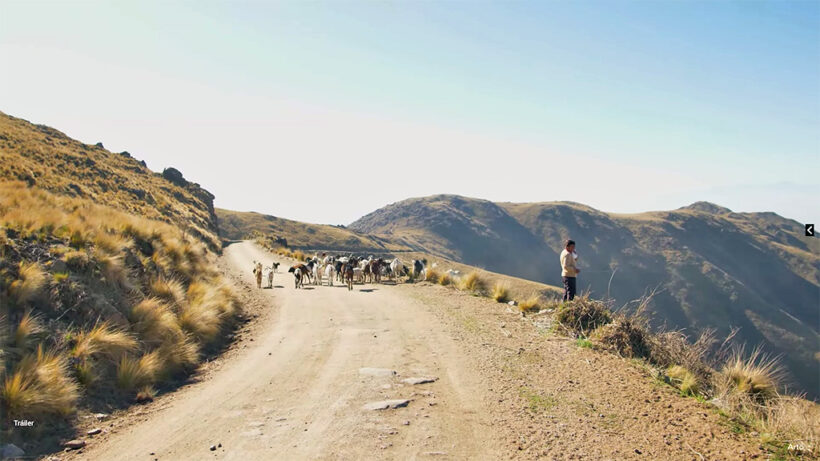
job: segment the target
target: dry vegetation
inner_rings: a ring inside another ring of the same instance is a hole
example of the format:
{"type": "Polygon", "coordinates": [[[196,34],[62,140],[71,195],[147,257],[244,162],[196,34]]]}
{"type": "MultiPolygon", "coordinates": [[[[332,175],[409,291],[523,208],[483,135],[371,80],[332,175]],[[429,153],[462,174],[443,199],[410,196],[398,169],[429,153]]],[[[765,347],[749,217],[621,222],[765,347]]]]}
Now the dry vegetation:
{"type": "Polygon", "coordinates": [[[213,258],[203,242],[166,223],[145,219],[81,199],[55,195],[19,182],[0,183],[0,318],[4,326],[1,337],[4,366],[0,371],[0,404],[5,415],[35,417],[41,421],[73,412],[80,396],[92,390],[121,396],[124,401],[146,392],[196,365],[203,350],[216,342],[238,313],[237,297],[213,267],[213,258]]]}
{"type": "MultiPolygon", "coordinates": [[[[56,194],[85,199],[90,202],[100,203],[127,213],[171,224],[215,249],[220,247],[212,204],[213,196],[202,188],[181,178],[175,182],[167,179],[160,173],[153,172],[126,152],[117,154],[107,151],[100,145],[88,145],[72,139],[55,129],[41,125],[36,125],[0,112],[0,181],[24,181],[27,186],[33,186],[56,194]]],[[[95,243],[110,250],[119,243],[116,236],[106,243],[101,235],[95,243]]],[[[78,235],[75,243],[81,243],[83,235],[78,235]]]]}
{"type": "Polygon", "coordinates": [[[766,355],[757,347],[749,354],[741,347],[731,347],[732,334],[718,346],[712,330],[705,331],[692,343],[679,331],[652,332],[643,313],[650,298],[644,298],[631,314],[623,311],[612,312],[606,303],[581,296],[572,301],[559,305],[554,314],[556,331],[577,338],[578,345],[608,351],[629,358],[641,359],[660,380],[675,387],[684,395],[711,402],[719,412],[734,422],[733,431],[756,431],[773,452],[798,456],[817,456],[820,437],[820,413],[816,404],[803,398],[787,395],[783,391],[783,372],[777,358],[766,355]]]}

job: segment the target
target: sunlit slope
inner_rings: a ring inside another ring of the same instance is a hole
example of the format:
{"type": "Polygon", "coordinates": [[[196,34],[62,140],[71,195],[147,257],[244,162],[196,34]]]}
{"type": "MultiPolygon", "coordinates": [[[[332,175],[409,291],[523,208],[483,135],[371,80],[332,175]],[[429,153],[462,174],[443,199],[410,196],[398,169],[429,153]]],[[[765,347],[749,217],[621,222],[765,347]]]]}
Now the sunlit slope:
{"type": "Polygon", "coordinates": [[[350,229],[391,238],[404,238],[421,250],[491,270],[550,284],[560,284],[558,256],[565,238],[578,240],[582,271],[578,288],[591,290],[595,297],[610,297],[623,304],[656,289],[652,312],[655,324],[697,330],[709,327],[725,333],[735,326],[741,328],[738,338],[750,344],[764,343],[771,352],[784,354],[784,361],[799,387],[815,396],[819,385],[817,359],[820,292],[820,253],[817,239],[803,236],[803,225],[772,213],[737,213],[703,201],[677,210],[628,215],[607,213],[573,202],[522,203],[497,203],[457,196],[442,195],[410,199],[386,206],[351,224],[350,229]]]}

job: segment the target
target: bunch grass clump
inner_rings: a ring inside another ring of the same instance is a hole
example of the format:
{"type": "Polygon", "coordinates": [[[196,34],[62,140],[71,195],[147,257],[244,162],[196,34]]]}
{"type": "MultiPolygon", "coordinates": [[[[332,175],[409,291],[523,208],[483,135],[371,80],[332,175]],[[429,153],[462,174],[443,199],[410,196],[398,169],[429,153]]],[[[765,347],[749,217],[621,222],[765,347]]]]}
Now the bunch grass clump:
{"type": "Polygon", "coordinates": [[[438,283],[442,286],[448,286],[452,284],[453,283],[453,279],[452,278],[449,274],[445,273],[439,277],[438,283]]]}
{"type": "Polygon", "coordinates": [[[425,277],[424,280],[425,280],[432,283],[438,283],[440,279],[440,275],[437,270],[436,270],[432,268],[428,268],[425,273],[425,277]]]}
{"type": "Polygon", "coordinates": [[[783,377],[783,372],[778,358],[766,354],[760,347],[756,348],[747,356],[742,347],[734,350],[720,372],[721,377],[725,380],[727,390],[732,393],[745,395],[759,402],[775,397],[783,377]]]}
{"type": "Polygon", "coordinates": [[[74,339],[74,345],[70,351],[70,356],[76,359],[83,360],[102,355],[111,359],[115,360],[125,354],[134,351],[138,346],[138,342],[132,335],[121,329],[115,328],[106,322],[103,322],[96,325],[91,329],[87,331],[82,331],[77,334],[74,339]]]}
{"type": "Polygon", "coordinates": [[[186,289],[184,283],[177,279],[160,277],[153,280],[150,284],[150,291],[152,295],[170,305],[178,307],[184,304],[186,299],[186,289]]]}
{"type": "Polygon", "coordinates": [[[466,291],[473,293],[482,293],[485,289],[486,283],[477,272],[473,271],[461,279],[459,283],[459,289],[466,291]]]}
{"type": "MultiPolygon", "coordinates": [[[[116,386],[134,392],[195,368],[204,346],[217,342],[241,309],[238,295],[214,267],[208,230],[198,223],[183,227],[100,205],[80,196],[59,195],[20,183],[0,182],[0,331],[0,352],[5,366],[0,371],[0,413],[39,417],[71,413],[80,393],[92,386],[101,390],[116,386]]],[[[176,206],[156,196],[158,209],[176,206]]]]}
{"type": "Polygon", "coordinates": [[[537,312],[540,308],[540,297],[537,295],[533,295],[528,298],[518,303],[519,310],[524,313],[533,312],[537,312]]]}
{"type": "Polygon", "coordinates": [[[491,296],[496,302],[501,303],[507,303],[510,299],[510,292],[509,288],[506,284],[498,283],[494,285],[491,296]]]}
{"type": "Polygon", "coordinates": [[[9,288],[9,292],[18,305],[24,305],[37,298],[42,294],[47,281],[46,274],[36,262],[31,262],[21,261],[19,265],[18,278],[12,282],[9,288]]]}
{"type": "Polygon", "coordinates": [[[32,350],[40,335],[45,331],[41,323],[35,315],[28,311],[23,316],[20,320],[16,328],[12,337],[12,346],[19,351],[23,351],[32,350]]]}
{"type": "Polygon", "coordinates": [[[162,361],[157,351],[145,354],[138,358],[129,356],[122,357],[117,368],[117,385],[124,390],[132,390],[138,387],[150,384],[154,382],[162,369],[162,361]]]}
{"type": "Polygon", "coordinates": [[[51,415],[68,415],[74,411],[78,395],[78,387],[68,374],[66,359],[55,350],[46,350],[40,345],[35,353],[26,355],[16,366],[11,374],[5,377],[0,395],[4,407],[9,415],[33,418],[43,417],[51,415]]]}
{"type": "Polygon", "coordinates": [[[698,395],[701,389],[700,383],[697,376],[686,368],[679,365],[673,365],[667,369],[666,373],[674,385],[680,390],[682,394],[691,396],[698,395]]]}

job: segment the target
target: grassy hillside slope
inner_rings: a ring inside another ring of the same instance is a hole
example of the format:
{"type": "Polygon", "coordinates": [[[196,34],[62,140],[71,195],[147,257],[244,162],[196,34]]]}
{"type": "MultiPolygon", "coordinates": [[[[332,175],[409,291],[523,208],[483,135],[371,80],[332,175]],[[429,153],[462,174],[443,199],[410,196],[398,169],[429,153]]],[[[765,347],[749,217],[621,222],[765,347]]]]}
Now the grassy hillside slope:
{"type": "Polygon", "coordinates": [[[608,214],[577,203],[563,202],[518,204],[506,203],[495,204],[482,200],[442,195],[404,200],[376,211],[351,224],[351,229],[392,238],[402,236],[424,251],[496,271],[551,284],[560,284],[558,257],[564,239],[570,237],[578,241],[582,271],[578,288],[590,289],[595,297],[614,297],[620,304],[638,298],[649,289],[660,288],[652,306],[653,322],[697,332],[710,326],[725,334],[733,327],[741,327],[738,339],[753,344],[764,343],[769,351],[784,354],[784,362],[798,387],[816,398],[820,383],[818,364],[820,338],[817,333],[820,262],[818,239],[802,237],[802,225],[771,213],[737,213],[711,204],[699,203],[678,210],[630,215],[608,214]]]}
{"type": "Polygon", "coordinates": [[[104,149],[101,144],[88,145],[72,139],[55,129],[42,125],[36,125],[0,112],[0,179],[22,181],[29,185],[61,195],[84,199],[147,218],[171,223],[207,243],[214,248],[218,248],[217,225],[213,207],[213,195],[196,184],[188,182],[175,169],[168,169],[164,174],[153,172],[126,152],[115,154],[104,149]]]}
{"type": "Polygon", "coordinates": [[[288,247],[300,249],[319,249],[335,251],[379,252],[407,251],[408,247],[399,243],[395,243],[387,239],[361,234],[342,227],[327,225],[305,223],[253,212],[241,212],[222,209],[215,209],[219,220],[220,236],[225,239],[234,240],[243,239],[262,235],[274,239],[279,238],[286,242],[288,247]]]}
{"type": "Polygon", "coordinates": [[[0,324],[0,354],[4,360],[0,373],[0,429],[3,440],[17,444],[30,456],[60,450],[59,442],[76,436],[77,411],[106,413],[136,401],[150,400],[157,391],[172,388],[175,381],[194,369],[202,357],[214,351],[235,320],[240,306],[232,288],[215,269],[215,251],[219,249],[211,194],[171,172],[156,175],[131,157],[78,143],[53,129],[3,115],[0,119],[0,324]],[[12,419],[34,420],[37,430],[15,427],[12,419]]]}

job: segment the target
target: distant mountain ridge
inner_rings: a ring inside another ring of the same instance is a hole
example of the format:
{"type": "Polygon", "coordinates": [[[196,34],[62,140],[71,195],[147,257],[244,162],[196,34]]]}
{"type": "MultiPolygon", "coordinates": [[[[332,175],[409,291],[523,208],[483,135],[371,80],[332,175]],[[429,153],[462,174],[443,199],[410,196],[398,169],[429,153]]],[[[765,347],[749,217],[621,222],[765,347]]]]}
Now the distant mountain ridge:
{"type": "Polygon", "coordinates": [[[628,214],[606,213],[581,204],[569,202],[502,203],[451,195],[437,195],[404,200],[381,208],[352,223],[349,229],[390,239],[427,252],[494,271],[551,284],[561,284],[557,258],[566,237],[577,240],[581,264],[579,288],[591,290],[596,297],[612,296],[620,304],[637,298],[651,289],[658,288],[653,307],[654,322],[694,333],[709,326],[725,334],[733,327],[741,327],[739,339],[750,344],[763,343],[769,351],[784,355],[784,362],[797,386],[817,398],[820,387],[818,326],[820,322],[820,239],[804,237],[802,224],[773,213],[737,213],[713,203],[699,202],[675,210],[628,214]]]}

